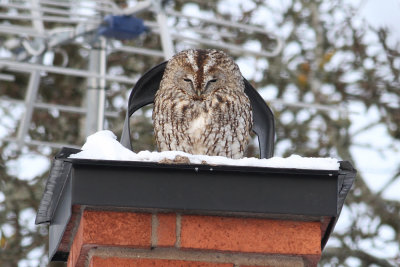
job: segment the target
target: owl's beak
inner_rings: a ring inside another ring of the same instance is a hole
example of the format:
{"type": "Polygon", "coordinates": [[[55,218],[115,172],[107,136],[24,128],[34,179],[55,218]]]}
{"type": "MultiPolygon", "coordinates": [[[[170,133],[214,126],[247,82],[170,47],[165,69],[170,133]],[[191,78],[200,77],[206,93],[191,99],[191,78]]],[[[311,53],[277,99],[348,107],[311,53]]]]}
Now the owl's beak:
{"type": "Polygon", "coordinates": [[[195,95],[193,97],[194,100],[199,101],[203,101],[204,99],[202,93],[203,92],[199,89],[198,89],[196,90],[195,91],[195,95]]]}

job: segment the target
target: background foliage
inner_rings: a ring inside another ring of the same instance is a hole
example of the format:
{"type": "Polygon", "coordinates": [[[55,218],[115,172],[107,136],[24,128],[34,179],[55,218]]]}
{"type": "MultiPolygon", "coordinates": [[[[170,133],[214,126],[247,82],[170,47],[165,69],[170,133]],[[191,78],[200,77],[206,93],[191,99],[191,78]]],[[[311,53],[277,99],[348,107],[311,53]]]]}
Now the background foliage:
{"type": "MultiPolygon", "coordinates": [[[[269,1],[251,0],[238,3],[229,1],[186,1],[178,0],[169,2],[167,7],[180,11],[197,11],[206,15],[235,21],[262,25],[285,39],[285,44],[281,54],[271,58],[240,55],[233,55],[243,71],[244,76],[258,88],[273,110],[276,118],[276,156],[286,156],[293,154],[315,157],[333,157],[351,161],[359,171],[356,182],[348,198],[338,225],[323,253],[321,266],[398,266],[400,262],[399,249],[400,227],[400,200],[392,197],[386,193],[400,181],[399,147],[400,131],[400,70],[399,43],[393,41],[392,34],[388,29],[377,29],[370,26],[360,17],[355,6],[341,0],[321,1],[295,0],[274,4],[269,1]],[[368,170],[364,172],[357,154],[377,152],[381,160],[394,162],[392,177],[386,178],[377,172],[372,174],[382,180],[378,186],[368,181],[368,170]]],[[[20,149],[13,143],[2,141],[0,148],[0,266],[43,266],[47,264],[47,226],[33,226],[34,218],[47,176],[51,159],[58,150],[43,146],[27,146],[20,149]],[[44,166],[31,178],[27,162],[36,162],[44,166]]],[[[84,118],[75,114],[52,111],[35,110],[29,132],[32,139],[81,145],[84,141],[84,118]]],[[[68,105],[85,105],[86,79],[47,73],[42,76],[38,101],[68,105]]],[[[126,76],[138,77],[163,59],[140,56],[128,56],[120,51],[108,54],[108,72],[117,71],[126,76]]],[[[120,137],[130,85],[109,83],[107,87],[107,110],[120,112],[119,118],[107,120],[106,126],[120,137]]],[[[155,149],[152,133],[150,107],[132,119],[134,150],[155,149]]],[[[0,137],[13,137],[24,108],[17,104],[0,102],[0,137]]],[[[16,82],[0,82],[0,95],[23,100],[27,85],[28,75],[2,69],[2,73],[16,74],[16,82]]],[[[236,31],[233,37],[223,37],[224,41],[246,46],[271,46],[275,43],[266,35],[236,31]]],[[[73,43],[62,46],[68,53],[70,59],[68,67],[87,68],[88,48],[73,43]]],[[[124,44],[160,49],[158,36],[149,34],[124,44]]],[[[169,22],[176,25],[193,25],[214,31],[207,23],[191,22],[184,19],[176,19],[169,22]]],[[[191,46],[186,43],[176,42],[177,51],[191,46]]],[[[247,154],[258,155],[256,143],[247,154]]],[[[151,13],[142,13],[141,18],[152,19],[151,13]]],[[[0,44],[5,42],[10,36],[0,35],[0,44]]],[[[116,1],[122,7],[130,3],[116,1]]],[[[0,23],[8,23],[3,19],[0,23]]]]}

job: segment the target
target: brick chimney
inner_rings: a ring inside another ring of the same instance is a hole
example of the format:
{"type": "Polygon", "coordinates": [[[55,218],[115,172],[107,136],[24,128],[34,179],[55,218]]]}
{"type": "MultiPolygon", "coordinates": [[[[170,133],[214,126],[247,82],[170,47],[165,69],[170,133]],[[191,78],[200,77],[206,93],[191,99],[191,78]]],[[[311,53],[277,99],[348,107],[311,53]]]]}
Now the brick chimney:
{"type": "Polygon", "coordinates": [[[261,218],[214,216],[173,213],[154,213],[89,210],[85,209],[82,213],[78,229],[73,240],[68,259],[68,267],[79,266],[101,267],[112,266],[237,266],[316,266],[321,254],[321,222],[315,221],[310,222],[289,220],[276,220],[261,218]]]}
{"type": "Polygon", "coordinates": [[[69,159],[70,151],[62,151],[55,160],[36,219],[36,223],[50,223],[49,246],[49,259],[56,261],[66,261],[69,267],[87,266],[94,267],[138,266],[233,266],[317,266],[321,253],[338,218],[345,198],[354,180],[355,171],[348,162],[341,162],[340,171],[305,170],[199,165],[172,165],[155,163],[69,159]]]}

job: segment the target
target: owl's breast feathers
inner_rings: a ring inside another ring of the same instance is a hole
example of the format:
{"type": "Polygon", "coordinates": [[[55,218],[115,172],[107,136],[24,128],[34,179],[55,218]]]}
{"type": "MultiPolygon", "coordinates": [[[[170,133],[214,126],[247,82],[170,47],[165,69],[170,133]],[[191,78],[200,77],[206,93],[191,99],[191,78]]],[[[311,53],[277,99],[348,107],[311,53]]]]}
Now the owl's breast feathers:
{"type": "Polygon", "coordinates": [[[233,158],[241,158],[247,147],[248,140],[252,125],[252,115],[250,103],[246,95],[232,95],[226,96],[221,92],[202,101],[192,101],[187,98],[170,105],[162,105],[159,116],[155,116],[155,129],[157,142],[161,151],[172,150],[182,151],[193,154],[215,155],[233,158]]]}

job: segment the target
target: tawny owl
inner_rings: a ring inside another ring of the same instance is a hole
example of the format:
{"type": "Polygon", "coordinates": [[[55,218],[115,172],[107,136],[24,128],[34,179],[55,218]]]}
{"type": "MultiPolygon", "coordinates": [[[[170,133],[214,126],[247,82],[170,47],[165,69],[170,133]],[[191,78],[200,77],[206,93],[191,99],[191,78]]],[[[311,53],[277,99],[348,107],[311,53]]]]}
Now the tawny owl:
{"type": "Polygon", "coordinates": [[[250,102],[244,91],[244,82],[239,68],[232,58],[222,51],[214,50],[186,50],[175,55],[167,64],[160,86],[155,97],[153,115],[155,136],[158,148],[162,151],[175,150],[189,153],[216,156],[223,156],[231,158],[241,158],[246,150],[252,125],[252,114],[250,102]]]}

